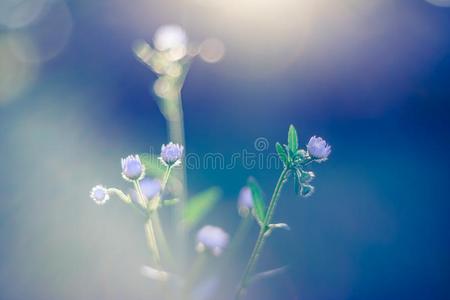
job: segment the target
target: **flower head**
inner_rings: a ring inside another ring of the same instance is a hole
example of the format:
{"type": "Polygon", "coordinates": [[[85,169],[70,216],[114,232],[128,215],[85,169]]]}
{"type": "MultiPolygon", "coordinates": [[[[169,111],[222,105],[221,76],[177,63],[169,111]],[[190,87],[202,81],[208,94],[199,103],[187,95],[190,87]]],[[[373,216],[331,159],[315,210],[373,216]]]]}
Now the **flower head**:
{"type": "Polygon", "coordinates": [[[176,144],[175,144],[171,142],[170,143],[166,145],[162,145],[161,150],[160,160],[167,166],[171,166],[180,164],[180,161],[182,157],[184,149],[182,145],[176,144]]]}
{"type": "Polygon", "coordinates": [[[167,51],[169,55],[170,60],[176,61],[182,58],[186,55],[187,48],[187,44],[188,40],[185,31],[180,26],[176,25],[165,25],[158,28],[154,36],[154,45],[157,50],[162,51],[167,51]]]}
{"type": "Polygon", "coordinates": [[[145,173],[145,168],[142,164],[138,155],[131,155],[123,159],[123,157],[121,161],[122,169],[122,175],[124,179],[131,181],[137,180],[141,180],[144,177],[145,173]]]}
{"type": "Polygon", "coordinates": [[[238,199],[238,210],[240,215],[244,217],[248,215],[250,211],[253,207],[253,200],[252,193],[249,187],[245,186],[240,191],[238,199]]]}
{"type": "Polygon", "coordinates": [[[309,154],[315,158],[320,159],[325,159],[330,155],[331,151],[331,146],[327,144],[325,140],[320,137],[312,136],[314,137],[311,137],[307,145],[307,149],[309,154]]]}
{"type": "Polygon", "coordinates": [[[93,187],[90,193],[90,197],[99,205],[101,205],[108,201],[110,197],[106,188],[101,185],[95,185],[97,186],[93,187]]]}
{"type": "Polygon", "coordinates": [[[211,251],[215,256],[219,256],[227,246],[229,241],[229,236],[222,228],[209,225],[206,225],[199,230],[196,237],[197,241],[197,251],[201,252],[207,249],[211,251]]]}

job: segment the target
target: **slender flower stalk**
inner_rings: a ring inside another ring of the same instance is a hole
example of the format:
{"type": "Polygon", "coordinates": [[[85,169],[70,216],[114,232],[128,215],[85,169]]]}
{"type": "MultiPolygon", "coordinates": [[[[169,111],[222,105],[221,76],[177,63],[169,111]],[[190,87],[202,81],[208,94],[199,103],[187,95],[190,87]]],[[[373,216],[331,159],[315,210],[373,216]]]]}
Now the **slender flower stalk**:
{"type": "Polygon", "coordinates": [[[131,198],[120,190],[116,188],[109,188],[107,189],[108,193],[117,195],[123,202],[127,204],[132,203],[131,198]]]}
{"type": "MultiPolygon", "coordinates": [[[[153,221],[151,215],[149,215],[148,219],[145,225],[145,230],[149,247],[152,253],[152,256],[155,264],[159,269],[160,265],[160,254],[157,243],[154,230],[153,227],[153,221]]],[[[138,196],[140,202],[142,203],[146,203],[146,200],[139,183],[136,179],[133,183],[135,189],[138,196]]]]}
{"type": "Polygon", "coordinates": [[[275,210],[277,205],[281,190],[289,175],[289,169],[285,167],[281,173],[273,193],[267,212],[266,216],[263,223],[260,227],[260,231],[258,237],[242,278],[236,295],[236,299],[240,299],[244,294],[250,279],[251,274],[252,274],[265,242],[268,236],[267,232],[268,233],[270,229],[269,224],[270,224],[275,210]]]}
{"type": "MultiPolygon", "coordinates": [[[[168,130],[169,140],[184,146],[186,145],[185,140],[184,117],[183,107],[181,95],[181,91],[191,63],[188,61],[182,64],[182,74],[176,82],[177,90],[173,99],[166,99],[166,102],[170,100],[173,104],[173,111],[172,118],[166,118],[168,130]]],[[[181,183],[181,188],[175,196],[181,200],[175,208],[175,220],[181,220],[183,216],[188,193],[187,186],[187,174],[184,162],[176,173],[181,183]]],[[[181,260],[181,268],[184,268],[185,256],[185,249],[186,241],[185,230],[178,225],[178,223],[174,225],[180,229],[177,233],[178,246],[181,260]]]]}
{"type": "Polygon", "coordinates": [[[158,208],[161,204],[161,195],[164,191],[171,173],[172,167],[167,167],[165,173],[161,182],[161,188],[159,193],[155,197],[149,204],[149,208],[154,205],[156,209],[149,209],[148,213],[153,222],[156,241],[158,242],[162,249],[168,260],[171,264],[174,262],[173,256],[161,225],[161,222],[159,217],[158,208]]]}

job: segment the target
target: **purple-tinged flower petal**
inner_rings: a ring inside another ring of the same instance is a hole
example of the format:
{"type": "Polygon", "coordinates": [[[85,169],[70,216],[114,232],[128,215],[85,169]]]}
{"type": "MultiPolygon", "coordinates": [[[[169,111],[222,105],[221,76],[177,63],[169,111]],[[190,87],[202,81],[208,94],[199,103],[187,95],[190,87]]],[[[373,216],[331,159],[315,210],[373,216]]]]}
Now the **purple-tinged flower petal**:
{"type": "Polygon", "coordinates": [[[170,143],[166,145],[162,145],[161,150],[160,160],[166,165],[168,166],[177,165],[180,163],[181,157],[182,159],[184,149],[182,145],[176,144],[175,144],[171,142],[170,143]]]}
{"type": "Polygon", "coordinates": [[[101,205],[108,201],[110,197],[106,188],[101,185],[96,185],[98,186],[93,187],[90,193],[90,197],[99,205],[101,205]]]}
{"type": "Polygon", "coordinates": [[[313,157],[319,159],[325,159],[330,155],[331,151],[331,146],[327,144],[325,140],[320,137],[312,136],[314,137],[311,137],[307,145],[307,149],[309,154],[313,157]]]}

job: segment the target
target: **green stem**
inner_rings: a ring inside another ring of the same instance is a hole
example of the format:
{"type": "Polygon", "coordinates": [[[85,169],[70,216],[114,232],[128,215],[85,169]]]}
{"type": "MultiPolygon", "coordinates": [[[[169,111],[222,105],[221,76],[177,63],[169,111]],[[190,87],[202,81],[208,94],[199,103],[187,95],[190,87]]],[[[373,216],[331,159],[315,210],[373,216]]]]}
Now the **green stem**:
{"type": "Polygon", "coordinates": [[[127,195],[120,190],[115,188],[109,188],[108,191],[109,193],[117,195],[125,204],[129,204],[141,214],[146,217],[147,217],[147,214],[145,210],[146,209],[141,206],[140,206],[132,201],[129,195],[127,195]]]}
{"type": "Polygon", "coordinates": [[[161,191],[164,191],[167,184],[168,180],[169,179],[172,168],[171,167],[167,167],[166,171],[163,177],[161,184],[161,191]]]}
{"type": "Polygon", "coordinates": [[[159,193],[149,201],[147,205],[147,209],[149,213],[150,214],[154,213],[159,208],[161,200],[161,196],[164,191],[166,186],[172,169],[171,167],[167,167],[164,175],[161,182],[161,185],[159,193]]]}
{"type": "Polygon", "coordinates": [[[157,246],[157,242],[155,236],[155,232],[153,226],[153,222],[151,218],[149,218],[146,223],[145,225],[145,229],[147,238],[147,241],[152,253],[155,266],[158,270],[161,270],[160,259],[160,255],[159,250],[157,246]]]}
{"type": "Polygon", "coordinates": [[[166,257],[171,264],[173,263],[173,257],[170,251],[170,248],[161,225],[161,222],[159,217],[158,210],[161,200],[161,196],[164,191],[168,181],[172,168],[167,166],[167,168],[161,182],[161,187],[160,191],[148,204],[148,212],[150,217],[152,221],[153,227],[155,234],[155,239],[157,243],[158,241],[166,257]]]}
{"type": "MultiPolygon", "coordinates": [[[[183,145],[186,152],[184,124],[184,117],[181,93],[187,73],[188,73],[190,65],[190,59],[182,63],[183,72],[176,82],[177,90],[174,99],[165,99],[165,101],[170,101],[173,105],[173,110],[167,119],[167,124],[170,141],[183,145]]],[[[176,174],[181,183],[181,189],[175,196],[180,199],[180,203],[175,208],[175,216],[174,220],[175,224],[175,228],[179,228],[177,222],[183,218],[185,203],[188,194],[187,189],[187,175],[185,162],[183,162],[179,170],[177,170],[176,174]]],[[[178,243],[177,247],[180,258],[180,264],[182,270],[185,266],[185,251],[186,237],[184,228],[181,228],[177,233],[177,239],[178,243]]]]}
{"type": "Polygon", "coordinates": [[[266,233],[268,229],[272,219],[280,194],[282,188],[287,179],[288,174],[289,170],[285,167],[281,173],[275,188],[263,223],[260,227],[260,231],[256,242],[243,276],[240,282],[238,290],[236,294],[236,299],[240,299],[244,294],[250,280],[251,273],[252,274],[265,242],[267,237],[266,233]]]}
{"type": "Polygon", "coordinates": [[[160,246],[170,266],[173,266],[174,262],[174,259],[167,240],[165,236],[164,232],[162,228],[158,212],[157,210],[153,212],[152,211],[151,216],[153,221],[155,233],[156,233],[156,239],[160,246]]]}
{"type": "MultiPolygon", "coordinates": [[[[147,238],[147,241],[149,245],[155,265],[159,268],[160,266],[160,257],[159,250],[157,244],[154,230],[153,226],[153,222],[151,214],[150,214],[147,221],[145,225],[145,229],[147,238]]],[[[140,202],[145,204],[146,200],[144,195],[141,189],[140,185],[138,181],[133,181],[134,187],[138,196],[140,202]]]]}

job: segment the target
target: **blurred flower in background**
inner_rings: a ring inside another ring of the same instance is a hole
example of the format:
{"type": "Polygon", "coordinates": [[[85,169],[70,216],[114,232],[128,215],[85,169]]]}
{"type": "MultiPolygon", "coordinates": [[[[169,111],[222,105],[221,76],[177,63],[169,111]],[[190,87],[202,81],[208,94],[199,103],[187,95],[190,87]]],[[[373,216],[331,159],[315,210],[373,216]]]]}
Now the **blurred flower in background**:
{"type": "Polygon", "coordinates": [[[253,207],[253,200],[251,191],[249,187],[245,186],[240,191],[238,198],[238,211],[241,216],[246,217],[249,213],[250,211],[253,207]]]}
{"type": "Polygon", "coordinates": [[[186,55],[188,38],[185,31],[180,26],[176,25],[165,25],[158,28],[154,36],[154,45],[157,50],[162,51],[168,51],[168,55],[170,59],[174,61],[178,60],[182,58],[186,55]]]}
{"type": "Polygon", "coordinates": [[[196,248],[198,252],[202,252],[207,249],[211,251],[215,256],[219,256],[227,246],[229,241],[229,235],[222,228],[210,225],[206,225],[199,230],[197,234],[197,246],[196,248]]]}

